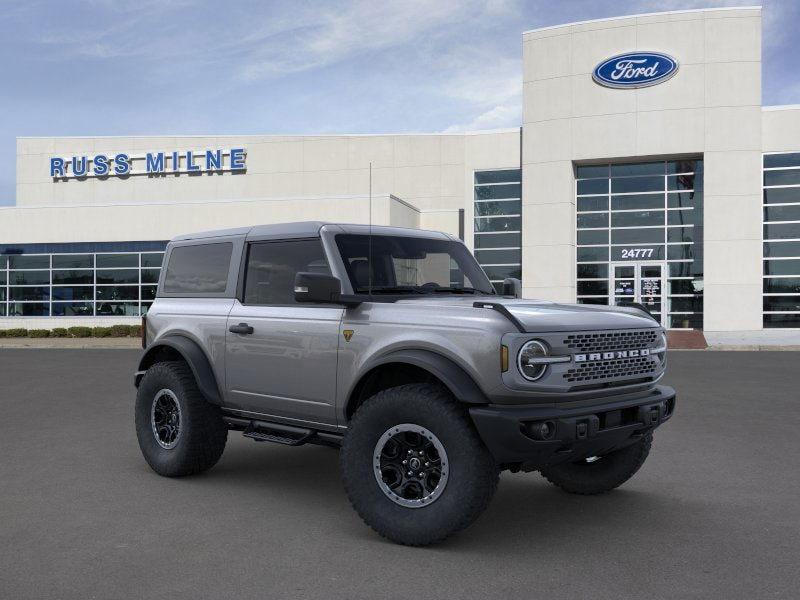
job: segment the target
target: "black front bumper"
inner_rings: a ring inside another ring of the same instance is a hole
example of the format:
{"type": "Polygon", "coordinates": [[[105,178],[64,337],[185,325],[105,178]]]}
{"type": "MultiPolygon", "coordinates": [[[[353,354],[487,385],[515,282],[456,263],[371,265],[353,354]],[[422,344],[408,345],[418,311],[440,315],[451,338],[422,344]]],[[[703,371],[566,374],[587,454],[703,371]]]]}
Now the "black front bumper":
{"type": "Polygon", "coordinates": [[[482,439],[498,463],[504,466],[517,465],[529,470],[603,454],[629,445],[670,418],[675,408],[675,390],[666,386],[658,386],[638,395],[599,401],[588,406],[572,407],[554,405],[534,406],[487,405],[470,408],[470,415],[482,439]],[[548,435],[541,436],[544,429],[548,435]]]}

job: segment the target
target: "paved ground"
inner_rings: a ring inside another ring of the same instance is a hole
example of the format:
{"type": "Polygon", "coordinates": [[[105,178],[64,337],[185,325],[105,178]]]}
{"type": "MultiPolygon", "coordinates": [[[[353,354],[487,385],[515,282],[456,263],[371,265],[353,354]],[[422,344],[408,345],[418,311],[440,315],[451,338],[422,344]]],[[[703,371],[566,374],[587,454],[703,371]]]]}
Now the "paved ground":
{"type": "Polygon", "coordinates": [[[427,549],[403,548],[381,540],[362,524],[347,503],[339,481],[336,451],[317,447],[290,448],[254,443],[233,433],[221,462],[206,475],[184,480],[160,479],[141,460],[133,431],[131,373],[138,352],[130,350],[0,350],[0,598],[42,598],[192,598],[592,598],[798,598],[800,560],[800,400],[797,353],[672,352],[669,382],[680,390],[677,416],[657,434],[652,455],[639,475],[616,493],[594,498],[573,497],[560,492],[535,474],[505,474],[492,506],[474,526],[441,546],[427,549]]]}

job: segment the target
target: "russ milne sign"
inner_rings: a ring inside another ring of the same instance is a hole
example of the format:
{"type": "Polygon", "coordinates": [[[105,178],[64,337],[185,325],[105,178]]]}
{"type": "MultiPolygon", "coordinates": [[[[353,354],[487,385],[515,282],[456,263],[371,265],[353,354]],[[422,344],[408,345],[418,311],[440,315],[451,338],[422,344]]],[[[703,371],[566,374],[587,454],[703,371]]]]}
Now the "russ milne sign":
{"type": "Polygon", "coordinates": [[[611,57],[598,65],[594,70],[592,76],[595,82],[603,86],[613,88],[639,88],[655,85],[663,82],[675,75],[678,69],[678,62],[673,58],[665,54],[652,52],[632,52],[611,57]]]}
{"type": "Polygon", "coordinates": [[[244,172],[246,168],[246,148],[232,148],[228,150],[218,149],[210,149],[197,152],[193,151],[151,152],[139,155],[131,155],[124,153],[109,155],[99,153],[93,156],[50,157],[50,177],[57,179],[73,179],[119,177],[134,175],[153,175],[234,172],[244,172]]]}

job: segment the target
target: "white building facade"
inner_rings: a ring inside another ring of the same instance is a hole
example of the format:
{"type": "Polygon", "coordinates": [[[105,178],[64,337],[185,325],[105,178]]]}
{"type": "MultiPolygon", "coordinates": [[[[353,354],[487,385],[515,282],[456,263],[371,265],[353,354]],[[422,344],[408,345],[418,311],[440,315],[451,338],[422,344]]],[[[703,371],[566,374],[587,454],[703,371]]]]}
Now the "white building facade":
{"type": "Polygon", "coordinates": [[[686,11],[616,18],[540,29],[523,33],[523,122],[520,128],[462,134],[401,135],[19,138],[17,144],[17,205],[0,210],[0,327],[45,327],[136,319],[154,298],[163,247],[172,236],[193,231],[254,224],[316,219],[438,229],[462,236],[494,282],[520,277],[525,297],[599,304],[642,302],[669,328],[727,332],[781,331],[791,337],[800,326],[800,107],[763,107],[761,103],[761,8],[686,11]]]}

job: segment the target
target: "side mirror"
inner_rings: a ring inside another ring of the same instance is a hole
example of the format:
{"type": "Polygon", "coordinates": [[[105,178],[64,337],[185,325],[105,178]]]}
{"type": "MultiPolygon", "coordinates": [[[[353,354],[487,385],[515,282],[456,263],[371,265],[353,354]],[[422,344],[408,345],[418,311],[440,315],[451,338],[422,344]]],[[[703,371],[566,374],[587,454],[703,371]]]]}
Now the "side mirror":
{"type": "Polygon", "coordinates": [[[339,303],[341,296],[341,281],[332,275],[319,273],[307,272],[297,272],[294,284],[294,297],[297,302],[330,303],[339,303]]]}
{"type": "Polygon", "coordinates": [[[521,281],[516,278],[507,278],[503,280],[502,287],[502,296],[511,296],[515,298],[522,298],[522,288],[521,281]]]}

